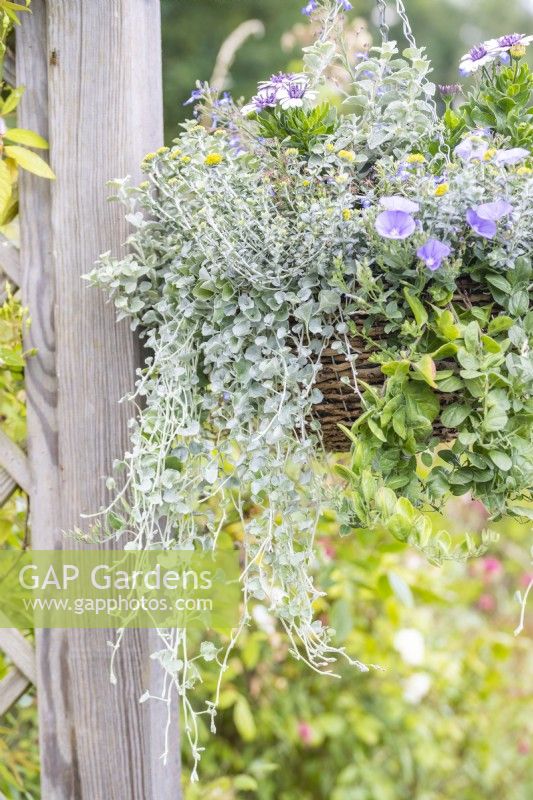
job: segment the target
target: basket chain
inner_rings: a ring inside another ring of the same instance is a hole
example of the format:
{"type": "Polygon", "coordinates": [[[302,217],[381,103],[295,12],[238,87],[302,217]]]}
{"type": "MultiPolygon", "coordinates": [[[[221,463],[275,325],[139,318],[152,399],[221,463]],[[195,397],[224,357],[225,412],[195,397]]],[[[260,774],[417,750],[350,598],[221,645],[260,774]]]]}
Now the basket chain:
{"type": "MultiPolygon", "coordinates": [[[[396,10],[402,22],[403,32],[405,38],[410,45],[415,48],[417,47],[416,42],[407,14],[403,1],[404,0],[396,0],[396,10]]],[[[387,0],[376,0],[379,13],[379,27],[382,37],[383,42],[388,41],[389,27],[386,21],[387,0]]]]}
{"type": "MultiPolygon", "coordinates": [[[[416,42],[403,1],[404,0],[396,0],[396,10],[402,22],[403,33],[406,40],[413,48],[417,47],[416,42]]],[[[390,30],[386,20],[387,0],[376,0],[377,7],[379,12],[379,27],[383,43],[387,42],[390,30]]],[[[431,108],[432,115],[435,120],[438,120],[437,107],[434,98],[432,97],[427,99],[431,108]]]]}

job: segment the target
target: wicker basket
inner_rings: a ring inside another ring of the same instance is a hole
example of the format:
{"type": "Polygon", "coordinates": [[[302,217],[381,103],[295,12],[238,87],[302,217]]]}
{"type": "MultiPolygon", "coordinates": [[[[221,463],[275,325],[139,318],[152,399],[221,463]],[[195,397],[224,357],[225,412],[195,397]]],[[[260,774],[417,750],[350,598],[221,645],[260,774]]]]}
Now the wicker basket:
{"type": "MultiPolygon", "coordinates": [[[[362,412],[361,400],[354,388],[354,381],[351,366],[342,353],[331,349],[325,349],[322,354],[322,367],[317,376],[316,385],[323,395],[323,401],[313,408],[313,418],[320,422],[325,450],[332,452],[345,452],[350,450],[351,443],[347,436],[339,429],[338,422],[350,428],[362,412]],[[342,382],[343,377],[349,382],[342,382]]],[[[374,326],[370,333],[370,337],[378,345],[372,349],[364,338],[354,337],[349,340],[352,351],[359,354],[355,364],[358,378],[372,386],[382,386],[385,380],[380,365],[371,362],[371,357],[379,348],[379,341],[388,337],[382,326],[374,326]]],[[[454,304],[464,309],[477,305],[485,305],[495,303],[489,293],[482,292],[479,286],[469,281],[462,280],[454,297],[454,304]]],[[[454,439],[454,431],[443,426],[437,420],[434,426],[434,434],[444,441],[454,439]]],[[[456,394],[441,394],[441,404],[445,405],[458,399],[456,394]]],[[[358,328],[362,325],[364,318],[358,318],[358,328]]]]}

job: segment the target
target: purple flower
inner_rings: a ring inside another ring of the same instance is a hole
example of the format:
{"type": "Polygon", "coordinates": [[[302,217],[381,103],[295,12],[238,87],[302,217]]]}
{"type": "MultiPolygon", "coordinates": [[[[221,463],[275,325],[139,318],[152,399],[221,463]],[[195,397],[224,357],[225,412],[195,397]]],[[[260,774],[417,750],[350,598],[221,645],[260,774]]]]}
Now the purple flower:
{"type": "Polygon", "coordinates": [[[494,222],[498,221],[504,216],[508,215],[512,210],[512,205],[506,201],[502,200],[492,202],[483,204],[477,206],[473,209],[480,218],[494,222]]]}
{"type": "Polygon", "coordinates": [[[408,238],[416,230],[416,223],[412,216],[404,211],[398,210],[386,210],[378,215],[375,222],[375,227],[378,233],[385,238],[399,240],[408,238]]]}
{"type": "Polygon", "coordinates": [[[533,40],[533,36],[530,35],[528,36],[524,34],[513,33],[498,38],[497,41],[498,46],[505,49],[509,49],[517,44],[526,46],[530,44],[533,40]]]}
{"type": "Polygon", "coordinates": [[[309,16],[318,8],[317,1],[318,0],[309,0],[309,2],[301,9],[301,13],[307,16],[309,16]]]}
{"type": "Polygon", "coordinates": [[[480,68],[494,61],[501,51],[501,49],[496,40],[490,40],[481,44],[475,46],[466,54],[461,59],[459,69],[460,73],[465,76],[475,73],[480,68]]]}
{"type": "Polygon", "coordinates": [[[440,93],[444,97],[451,97],[457,94],[462,90],[459,84],[445,84],[443,85],[438,85],[438,89],[440,93]]]}
{"type": "Polygon", "coordinates": [[[468,137],[458,144],[454,149],[455,154],[465,161],[470,161],[476,159],[482,161],[489,147],[488,143],[475,137],[468,137]]]}
{"type": "Polygon", "coordinates": [[[426,267],[432,271],[435,271],[440,268],[442,261],[450,255],[451,249],[447,244],[443,243],[436,239],[430,238],[426,243],[417,250],[417,256],[425,262],[426,267]]]}
{"type": "Polygon", "coordinates": [[[529,157],[531,152],[524,148],[512,148],[507,150],[503,149],[497,151],[493,159],[494,162],[500,165],[513,165],[529,157]]]}
{"type": "Polygon", "coordinates": [[[352,10],[353,6],[349,0],[338,0],[339,4],[343,10],[348,11],[352,10]]]}
{"type": "Polygon", "coordinates": [[[468,209],[466,216],[467,221],[471,228],[476,234],[485,238],[491,239],[495,236],[497,229],[495,222],[483,218],[478,215],[474,209],[468,209]]]}
{"type": "Polygon", "coordinates": [[[202,98],[203,94],[202,90],[200,89],[196,89],[192,90],[191,95],[183,104],[185,106],[193,103],[198,100],[202,98]]]}
{"type": "Polygon", "coordinates": [[[401,211],[409,214],[419,212],[419,204],[408,199],[402,196],[385,196],[380,199],[380,205],[385,209],[389,211],[401,211]]]}

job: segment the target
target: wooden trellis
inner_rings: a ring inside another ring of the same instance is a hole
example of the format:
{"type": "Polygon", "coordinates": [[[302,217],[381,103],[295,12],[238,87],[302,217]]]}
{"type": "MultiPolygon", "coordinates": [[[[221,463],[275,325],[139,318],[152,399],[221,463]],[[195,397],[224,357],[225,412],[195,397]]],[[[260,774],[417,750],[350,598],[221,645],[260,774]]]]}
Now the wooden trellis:
{"type": "MultiPolygon", "coordinates": [[[[9,658],[13,665],[7,676],[0,681],[0,716],[6,712],[36,680],[35,652],[32,646],[18,630],[0,629],[0,648],[9,658]]],[[[27,456],[20,447],[11,440],[4,432],[0,430],[0,505],[4,504],[18,487],[30,494],[30,474],[27,456]]],[[[5,238],[0,236],[0,303],[5,300],[6,294],[4,289],[6,281],[17,290],[21,282],[19,253],[17,248],[5,238]]]]}
{"type": "MultiPolygon", "coordinates": [[[[159,0],[34,0],[17,33],[16,82],[26,86],[17,124],[46,136],[50,144],[50,161],[58,179],[53,184],[25,173],[20,176],[21,250],[0,242],[0,265],[12,283],[19,285],[23,302],[33,320],[24,344],[38,352],[27,364],[28,454],[0,433],[0,504],[18,486],[30,494],[32,548],[40,549],[74,548],[62,533],[80,524],[80,514],[96,511],[107,499],[103,477],[111,473],[113,461],[128,447],[127,419],[131,411],[117,401],[132,388],[139,348],[127,325],[116,325],[113,307],[106,305],[102,294],[88,289],[81,279],[102,250],[118,250],[128,234],[120,209],[107,203],[106,181],[129,173],[140,178],[138,166],[144,154],[162,144],[160,15],[159,0]]],[[[151,632],[129,631],[118,657],[116,687],[109,682],[109,630],[36,630],[36,652],[18,631],[0,630],[0,647],[15,665],[0,686],[0,713],[6,710],[34,681],[37,685],[43,800],[176,800],[180,797],[179,736],[176,711],[170,735],[170,764],[162,766],[167,708],[162,704],[137,702],[147,688],[156,694],[161,676],[149,654],[154,648],[151,632]]]]}

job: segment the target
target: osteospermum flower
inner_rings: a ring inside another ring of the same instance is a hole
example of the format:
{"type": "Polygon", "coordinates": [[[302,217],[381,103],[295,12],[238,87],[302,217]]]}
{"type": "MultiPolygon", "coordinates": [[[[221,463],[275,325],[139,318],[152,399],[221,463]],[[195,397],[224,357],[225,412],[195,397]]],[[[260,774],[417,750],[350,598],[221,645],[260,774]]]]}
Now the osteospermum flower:
{"type": "Polygon", "coordinates": [[[399,195],[397,196],[385,196],[380,199],[380,205],[385,209],[389,211],[401,211],[410,214],[415,213],[419,211],[419,204],[399,195]]]}
{"type": "Polygon", "coordinates": [[[377,217],[375,223],[375,227],[378,233],[385,238],[399,240],[408,238],[416,230],[416,224],[414,219],[409,213],[399,210],[388,210],[380,213],[377,217]]]}
{"type": "Polygon", "coordinates": [[[267,81],[263,81],[258,84],[258,94],[240,110],[246,116],[252,113],[259,113],[267,108],[272,108],[278,105],[285,109],[302,106],[305,101],[312,101],[317,93],[309,90],[309,77],[303,73],[280,73],[274,75],[267,81]]]}
{"type": "Polygon", "coordinates": [[[466,54],[461,59],[459,69],[460,74],[466,76],[475,73],[482,67],[494,61],[502,51],[502,48],[498,45],[496,40],[489,40],[489,41],[476,45],[466,54]]]}
{"type": "Polygon", "coordinates": [[[511,33],[498,38],[496,41],[498,46],[503,49],[508,50],[517,45],[528,46],[533,40],[533,35],[529,35],[517,33],[511,33]]]}
{"type": "Polygon", "coordinates": [[[425,263],[426,267],[432,271],[435,271],[440,268],[442,261],[450,255],[451,249],[448,245],[434,238],[429,238],[426,243],[417,250],[417,256],[425,263]]]}
{"type": "Polygon", "coordinates": [[[278,102],[284,110],[291,108],[303,106],[305,100],[310,101],[316,96],[316,92],[310,91],[306,80],[305,85],[300,81],[289,82],[281,87],[278,93],[278,102]]]}

